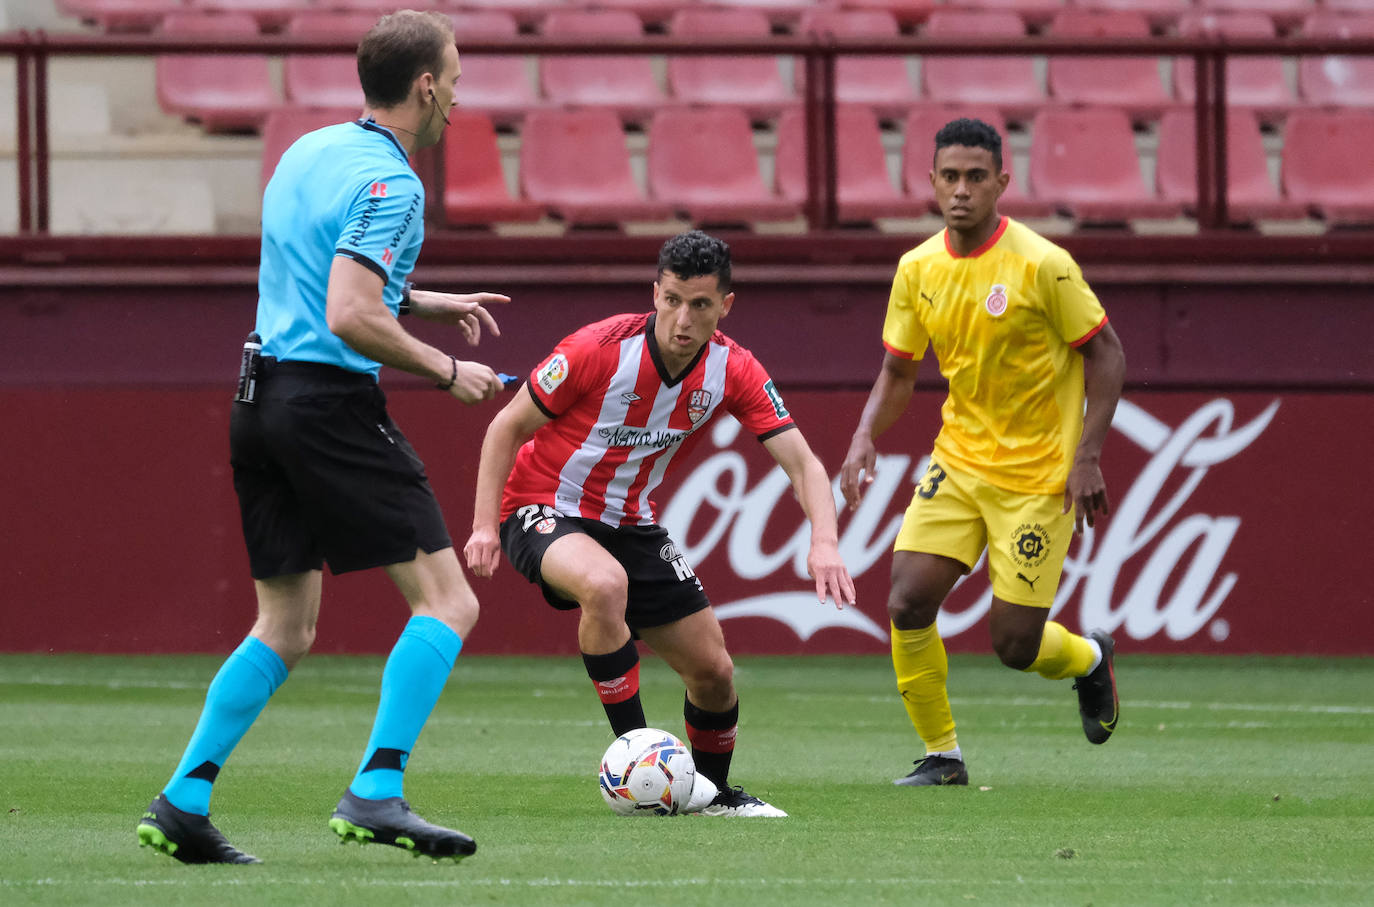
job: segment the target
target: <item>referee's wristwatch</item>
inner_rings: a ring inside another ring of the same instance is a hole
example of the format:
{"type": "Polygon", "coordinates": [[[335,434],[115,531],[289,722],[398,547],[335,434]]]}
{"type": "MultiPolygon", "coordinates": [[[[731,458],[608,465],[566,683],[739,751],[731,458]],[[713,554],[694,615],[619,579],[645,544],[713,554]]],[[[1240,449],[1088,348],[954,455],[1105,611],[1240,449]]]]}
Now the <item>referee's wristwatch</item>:
{"type": "Polygon", "coordinates": [[[411,295],[414,285],[411,281],[404,282],[401,296],[398,307],[398,316],[405,316],[411,314],[412,310],[411,295]]]}

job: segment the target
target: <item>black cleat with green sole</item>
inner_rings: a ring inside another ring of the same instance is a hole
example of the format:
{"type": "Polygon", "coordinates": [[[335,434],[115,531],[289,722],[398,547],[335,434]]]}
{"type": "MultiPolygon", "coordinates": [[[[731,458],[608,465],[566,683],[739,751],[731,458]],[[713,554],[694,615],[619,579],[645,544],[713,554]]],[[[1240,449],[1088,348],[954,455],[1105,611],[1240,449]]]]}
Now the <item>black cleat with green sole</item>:
{"type": "Polygon", "coordinates": [[[346,790],[329,822],[329,826],[341,839],[342,844],[354,839],[361,844],[374,843],[388,844],[413,852],[415,856],[461,859],[476,852],[476,842],[464,833],[430,823],[412,812],[407,801],[399,797],[371,800],[358,797],[346,790]]]}
{"type": "Polygon", "coordinates": [[[208,817],[182,811],[170,803],[163,794],[159,794],[141,817],[136,830],[140,846],[149,846],[184,863],[191,864],[225,863],[232,864],[258,864],[260,860],[235,848],[211,822],[208,817]]]}

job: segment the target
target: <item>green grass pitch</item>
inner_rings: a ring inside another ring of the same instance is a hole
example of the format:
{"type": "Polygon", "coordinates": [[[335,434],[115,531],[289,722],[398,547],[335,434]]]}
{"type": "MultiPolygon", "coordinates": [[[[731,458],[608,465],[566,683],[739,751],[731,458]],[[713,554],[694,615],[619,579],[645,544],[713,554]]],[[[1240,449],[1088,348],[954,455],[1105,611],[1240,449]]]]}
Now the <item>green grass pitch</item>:
{"type": "MultiPolygon", "coordinates": [[[[892,786],[920,749],[894,691],[889,662],[881,657],[738,658],[743,721],[731,779],[791,813],[788,819],[622,818],[610,814],[595,790],[595,767],[610,735],[579,660],[463,657],[410,762],[407,793],[418,812],[473,834],[480,851],[459,865],[417,860],[394,848],[341,846],[327,828],[328,814],[356,766],[373,717],[381,658],[315,657],[303,662],[229,761],[217,784],[213,816],[232,842],[264,859],[265,865],[189,867],[137,846],[133,826],[180,756],[219,658],[0,655],[0,904],[25,904],[750,904],[938,904],[1366,904],[1374,902],[1374,659],[1164,658],[1126,655],[1117,661],[1124,716],[1113,740],[1098,748],[1082,739],[1071,684],[1016,674],[986,657],[952,657],[950,690],[971,775],[968,789],[909,789],[892,786]]],[[[681,734],[681,686],[661,661],[644,662],[643,689],[649,722],[681,734]]]]}

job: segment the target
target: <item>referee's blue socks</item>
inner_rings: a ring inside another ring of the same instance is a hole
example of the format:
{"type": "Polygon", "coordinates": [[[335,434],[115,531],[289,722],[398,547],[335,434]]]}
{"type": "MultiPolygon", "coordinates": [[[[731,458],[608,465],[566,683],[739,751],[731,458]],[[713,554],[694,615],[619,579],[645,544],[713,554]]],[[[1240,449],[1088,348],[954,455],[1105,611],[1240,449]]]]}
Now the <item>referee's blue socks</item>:
{"type": "Polygon", "coordinates": [[[180,763],[163,793],[174,806],[186,812],[208,815],[212,786],[222,765],[239,741],[256,719],[271,696],[286,678],[288,669],[281,659],[268,645],[249,635],[222,665],[209,687],[200,719],[180,763]]]}
{"type": "Polygon", "coordinates": [[[462,638],[439,619],[426,616],[412,616],[389,656],[383,674],[380,700],[374,726],[360,767],[349,788],[356,796],[366,799],[380,799],[403,796],[403,774],[408,757],[442,691],[462,646],[462,638]]]}

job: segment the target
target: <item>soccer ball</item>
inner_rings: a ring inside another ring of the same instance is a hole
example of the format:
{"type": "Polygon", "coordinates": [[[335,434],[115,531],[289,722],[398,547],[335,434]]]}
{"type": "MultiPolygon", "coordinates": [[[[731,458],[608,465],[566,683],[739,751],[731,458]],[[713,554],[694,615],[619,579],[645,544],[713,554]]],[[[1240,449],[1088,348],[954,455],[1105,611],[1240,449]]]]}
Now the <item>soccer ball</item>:
{"type": "Polygon", "coordinates": [[[599,786],[602,797],[613,811],[621,815],[676,815],[690,800],[695,781],[696,771],[690,748],[674,735],[658,729],[642,728],[630,731],[616,739],[603,754],[599,772],[599,786]]]}

